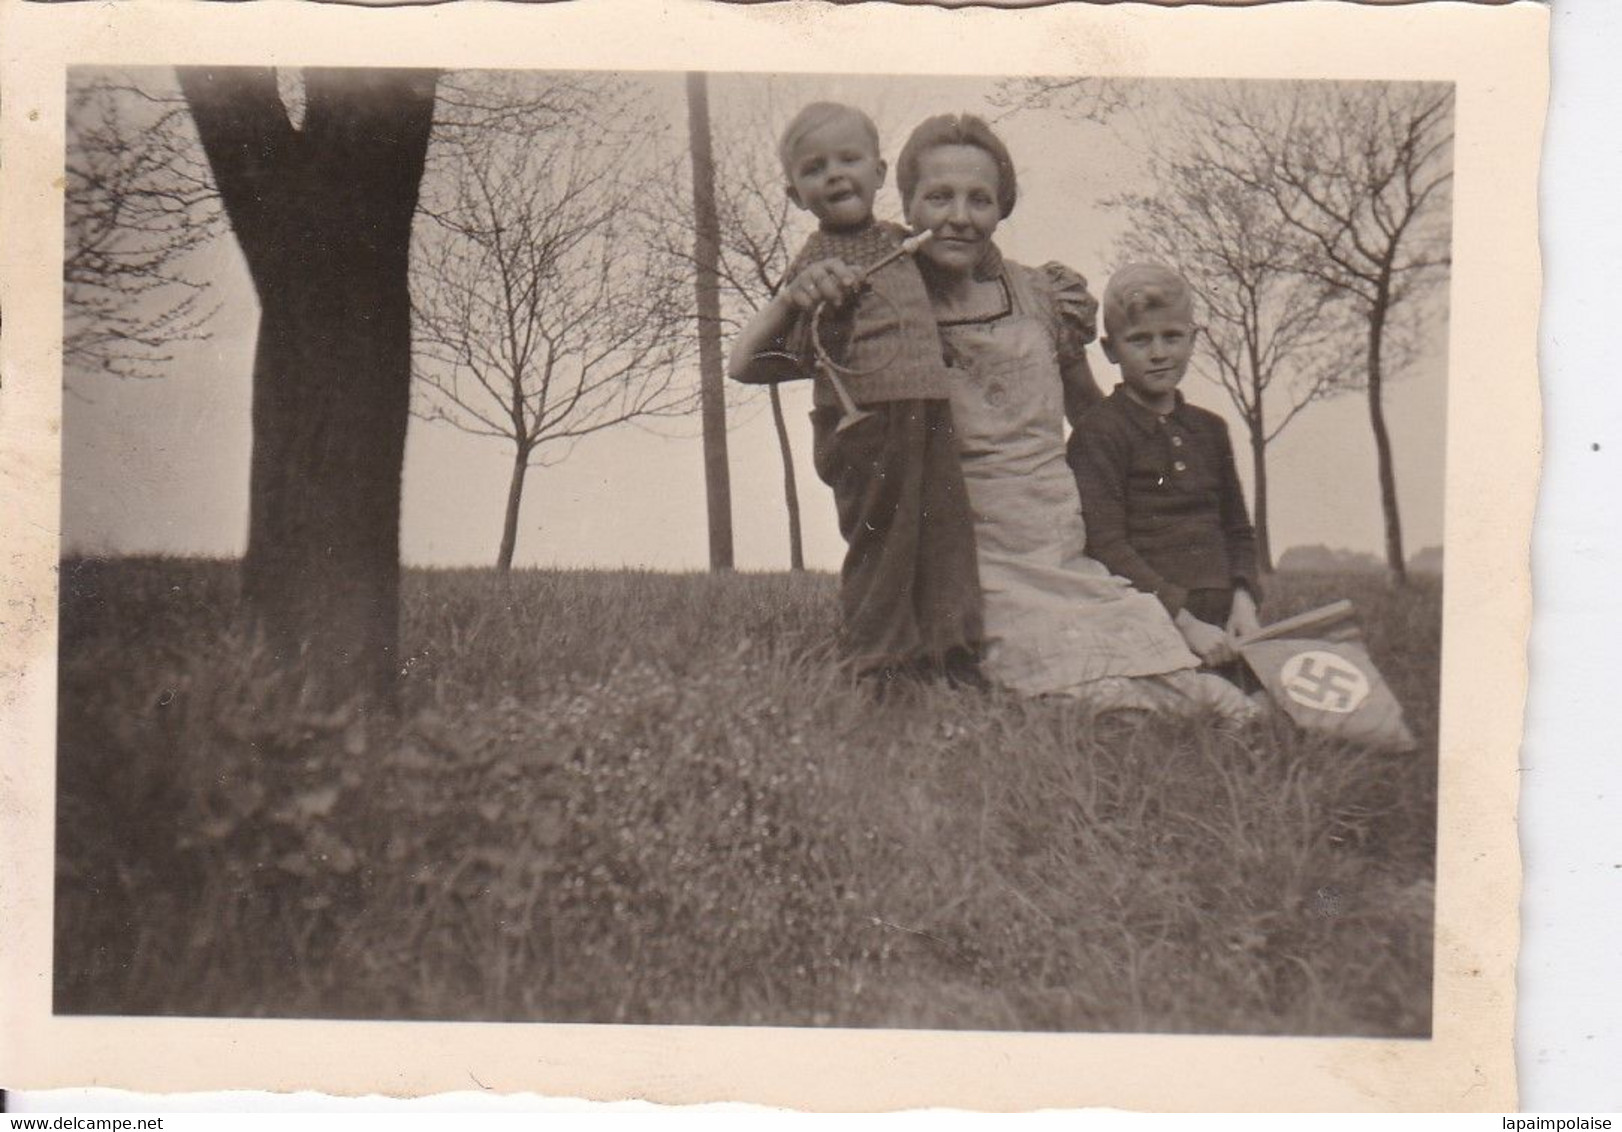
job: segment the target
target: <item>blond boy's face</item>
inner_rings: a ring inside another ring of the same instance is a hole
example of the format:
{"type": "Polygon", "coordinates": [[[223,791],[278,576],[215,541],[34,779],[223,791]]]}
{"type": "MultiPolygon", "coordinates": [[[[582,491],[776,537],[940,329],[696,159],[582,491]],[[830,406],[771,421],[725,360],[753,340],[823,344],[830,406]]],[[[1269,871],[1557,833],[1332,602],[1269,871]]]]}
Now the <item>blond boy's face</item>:
{"type": "Polygon", "coordinates": [[[871,219],[875,195],[883,183],[887,170],[863,124],[854,117],[840,116],[806,133],[792,148],[787,166],[789,198],[816,216],[824,228],[839,230],[859,227],[871,219]]]}
{"type": "Polygon", "coordinates": [[[1166,411],[1175,404],[1175,391],[1185,375],[1193,352],[1196,334],[1189,312],[1179,306],[1171,308],[1163,307],[1140,312],[1125,322],[1116,333],[1100,340],[1106,356],[1119,367],[1122,380],[1131,396],[1142,404],[1158,411],[1166,411]]]}

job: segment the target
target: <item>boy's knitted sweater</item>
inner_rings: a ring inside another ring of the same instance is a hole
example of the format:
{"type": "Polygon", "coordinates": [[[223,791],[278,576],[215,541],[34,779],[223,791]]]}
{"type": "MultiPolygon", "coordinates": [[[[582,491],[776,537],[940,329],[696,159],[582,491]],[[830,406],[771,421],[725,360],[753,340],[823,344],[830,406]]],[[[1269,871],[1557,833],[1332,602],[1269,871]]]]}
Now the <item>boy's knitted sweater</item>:
{"type": "Polygon", "coordinates": [[[1123,384],[1081,418],[1067,444],[1067,459],[1076,479],[1086,525],[1087,553],[1145,593],[1154,593],[1175,617],[1193,590],[1224,590],[1243,585],[1258,601],[1261,596],[1256,536],[1237,474],[1228,427],[1219,415],[1187,403],[1178,391],[1171,411],[1161,414],[1134,401],[1123,384]]]}
{"type": "MultiPolygon", "coordinates": [[[[822,338],[833,360],[852,372],[839,371],[840,379],[858,405],[902,400],[946,398],[949,394],[949,377],[932,307],[921,276],[911,256],[900,257],[872,274],[854,302],[822,317],[822,338]]],[[[892,253],[910,233],[893,222],[874,221],[856,232],[814,232],[795,258],[785,278],[792,279],[810,264],[836,257],[859,271],[892,253]]],[[[785,345],[809,364],[816,359],[810,341],[810,316],[799,318],[785,345]]],[[[814,403],[835,406],[838,401],[821,367],[817,367],[814,403]]]]}

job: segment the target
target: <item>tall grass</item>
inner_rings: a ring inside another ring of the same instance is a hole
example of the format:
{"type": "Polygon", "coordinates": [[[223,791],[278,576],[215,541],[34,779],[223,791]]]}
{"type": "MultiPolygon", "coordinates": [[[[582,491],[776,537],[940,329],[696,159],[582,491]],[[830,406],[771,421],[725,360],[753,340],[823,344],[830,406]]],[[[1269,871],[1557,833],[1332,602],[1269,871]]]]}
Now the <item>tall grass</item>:
{"type": "Polygon", "coordinates": [[[60,724],[56,997],[60,1012],[94,1012],[1423,1036],[1429,1029],[1439,589],[1388,590],[1369,578],[1280,576],[1267,613],[1278,617],[1345,594],[1363,609],[1371,651],[1409,711],[1421,751],[1385,757],[1268,726],[1236,734],[1196,721],[1090,714],[1073,704],[929,687],[879,703],[844,676],[832,657],[834,580],[825,576],[548,572],[413,572],[406,578],[401,720],[389,723],[302,710],[274,661],[232,629],[236,577],[229,564],[129,560],[65,563],[60,724]]]}

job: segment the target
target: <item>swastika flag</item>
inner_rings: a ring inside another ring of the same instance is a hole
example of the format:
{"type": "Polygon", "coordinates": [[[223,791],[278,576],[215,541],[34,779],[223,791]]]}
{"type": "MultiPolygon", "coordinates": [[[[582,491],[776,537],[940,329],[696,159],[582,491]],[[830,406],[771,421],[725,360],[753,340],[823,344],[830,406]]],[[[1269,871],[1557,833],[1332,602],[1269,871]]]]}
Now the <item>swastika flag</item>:
{"type": "Polygon", "coordinates": [[[1379,749],[1395,751],[1410,751],[1416,743],[1404,720],[1401,707],[1359,641],[1349,602],[1337,604],[1291,620],[1311,624],[1312,638],[1280,637],[1278,631],[1288,631],[1283,624],[1269,627],[1240,645],[1241,656],[1262,684],[1274,704],[1304,730],[1328,734],[1379,749]]]}

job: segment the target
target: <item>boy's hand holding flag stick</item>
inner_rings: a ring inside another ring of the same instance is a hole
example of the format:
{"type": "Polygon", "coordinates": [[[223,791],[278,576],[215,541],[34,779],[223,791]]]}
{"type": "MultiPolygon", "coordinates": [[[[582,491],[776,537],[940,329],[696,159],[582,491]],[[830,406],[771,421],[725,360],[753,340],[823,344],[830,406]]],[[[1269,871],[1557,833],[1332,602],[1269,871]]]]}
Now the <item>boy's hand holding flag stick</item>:
{"type": "Polygon", "coordinates": [[[1240,647],[1263,641],[1294,636],[1308,636],[1322,640],[1361,640],[1361,632],[1355,620],[1355,609],[1349,600],[1341,599],[1324,606],[1274,622],[1253,633],[1239,638],[1236,643],[1240,647]]]}

